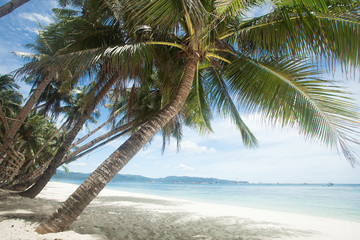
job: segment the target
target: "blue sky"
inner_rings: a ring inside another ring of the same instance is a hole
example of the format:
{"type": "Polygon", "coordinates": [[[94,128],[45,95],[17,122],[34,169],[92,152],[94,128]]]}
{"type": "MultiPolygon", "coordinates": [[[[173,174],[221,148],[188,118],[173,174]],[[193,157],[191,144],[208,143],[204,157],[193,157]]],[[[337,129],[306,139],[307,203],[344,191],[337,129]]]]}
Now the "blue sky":
{"type": "MultiPolygon", "coordinates": [[[[177,153],[175,140],[170,143],[162,156],[161,151],[162,140],[160,136],[156,136],[151,143],[138,153],[135,157],[120,173],[137,174],[152,177],[162,177],[170,175],[178,175],[212,177],[239,180],[246,180],[251,182],[294,183],[324,183],[328,182],[343,183],[360,183],[360,167],[353,168],[339,155],[335,149],[331,150],[315,141],[307,141],[294,130],[289,128],[282,129],[263,122],[257,114],[250,114],[242,116],[260,142],[259,147],[255,149],[247,149],[242,145],[240,135],[230,121],[216,117],[212,124],[215,133],[205,136],[200,136],[189,128],[185,129],[180,153],[177,153]]],[[[44,26],[52,21],[51,8],[57,7],[57,1],[32,0],[9,15],[0,19],[0,73],[4,74],[14,70],[21,66],[25,62],[14,55],[10,51],[30,51],[22,45],[33,42],[40,22],[44,26]]],[[[120,139],[67,166],[72,171],[91,172],[125,140],[120,139]]],[[[360,101],[360,84],[354,80],[346,80],[338,71],[335,75],[329,75],[325,78],[343,80],[345,85],[353,91],[358,104],[360,101]]],[[[30,87],[22,84],[22,94],[27,94],[30,87]]],[[[80,135],[88,131],[83,129],[80,135]]],[[[7,2],[2,0],[0,4],[7,2]]]]}

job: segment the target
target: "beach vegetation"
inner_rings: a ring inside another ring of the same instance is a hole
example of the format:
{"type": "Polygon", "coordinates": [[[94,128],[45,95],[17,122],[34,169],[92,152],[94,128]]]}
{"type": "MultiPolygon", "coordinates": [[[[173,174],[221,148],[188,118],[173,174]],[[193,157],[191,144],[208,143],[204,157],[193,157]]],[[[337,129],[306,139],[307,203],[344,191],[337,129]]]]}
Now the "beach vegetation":
{"type": "MultiPolygon", "coordinates": [[[[24,179],[29,180],[28,177],[31,172],[52,157],[62,139],[61,134],[54,122],[35,111],[33,111],[26,117],[17,134],[17,144],[11,145],[2,137],[0,139],[2,152],[9,156],[0,162],[1,186],[17,190],[19,186],[14,187],[21,182],[20,179],[24,179]]],[[[9,132],[11,123],[21,109],[23,98],[22,94],[18,91],[19,87],[12,76],[3,74],[0,78],[0,89],[1,87],[0,98],[1,106],[0,110],[1,124],[1,136],[5,136],[9,132]]]]}
{"type": "Polygon", "coordinates": [[[64,160],[78,133],[98,105],[104,103],[105,97],[110,103],[110,122],[118,121],[117,127],[129,125],[118,132],[129,131],[128,139],[100,165],[59,208],[36,229],[38,233],[58,232],[67,228],[110,181],[158,132],[163,134],[164,144],[172,135],[180,141],[182,124],[189,125],[203,134],[212,132],[211,121],[214,112],[233,121],[245,146],[254,148],[259,143],[242,118],[244,112],[259,113],[265,121],[284,126],[291,126],[307,139],[312,139],[339,150],[351,165],[355,165],[358,161],[355,149],[359,141],[359,114],[350,94],[333,81],[321,78],[319,72],[332,70],[339,66],[345,71],[358,69],[359,64],[360,48],[358,39],[360,22],[359,7],[356,2],[349,0],[326,0],[253,1],[233,0],[227,1],[205,0],[113,0],[101,1],[89,0],[85,1],[62,1],[63,6],[70,4],[78,10],[55,9],[59,21],[45,30],[53,44],[57,46],[51,54],[42,55],[24,66],[19,73],[36,77],[38,84],[28,101],[20,111],[8,137],[13,138],[49,84],[53,81],[70,91],[81,84],[86,86],[85,103],[76,111],[80,113],[39,181],[22,195],[33,197],[37,195],[64,160]],[[251,15],[251,9],[265,6],[269,9],[261,15],[251,15]]]}

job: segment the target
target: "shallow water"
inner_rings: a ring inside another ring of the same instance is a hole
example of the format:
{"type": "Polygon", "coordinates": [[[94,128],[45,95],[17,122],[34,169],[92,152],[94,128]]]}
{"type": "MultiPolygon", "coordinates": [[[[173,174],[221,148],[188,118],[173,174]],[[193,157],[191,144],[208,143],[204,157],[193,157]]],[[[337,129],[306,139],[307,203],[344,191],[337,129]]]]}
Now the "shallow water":
{"type": "MultiPolygon", "coordinates": [[[[113,181],[105,188],[109,189],[140,193],[205,202],[247,207],[275,210],[289,212],[318,216],[335,218],[360,222],[360,184],[334,184],[332,187],[325,184],[249,184],[238,185],[232,184],[183,184],[161,183],[118,182],[113,181]]],[[[74,180],[53,180],[58,181],[79,184],[82,181],[74,180]]]]}

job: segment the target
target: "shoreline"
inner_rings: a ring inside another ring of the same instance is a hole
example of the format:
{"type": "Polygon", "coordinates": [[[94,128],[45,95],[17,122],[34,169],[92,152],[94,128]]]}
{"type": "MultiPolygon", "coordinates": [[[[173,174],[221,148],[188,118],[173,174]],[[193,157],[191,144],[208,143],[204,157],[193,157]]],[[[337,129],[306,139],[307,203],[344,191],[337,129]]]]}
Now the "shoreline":
{"type": "MultiPolygon", "coordinates": [[[[198,202],[256,209],[267,210],[328,218],[356,222],[360,222],[360,209],[357,204],[360,197],[360,184],[336,184],[336,186],[329,188],[323,184],[305,184],[310,187],[312,192],[308,193],[309,189],[304,188],[302,184],[247,184],[238,188],[237,185],[225,184],[219,184],[222,193],[218,196],[215,189],[219,188],[216,184],[198,188],[197,185],[193,188],[193,184],[187,183],[180,184],[172,183],[168,183],[171,189],[167,190],[162,188],[166,183],[159,188],[157,183],[147,182],[143,183],[131,182],[115,182],[107,185],[105,189],[136,193],[141,193],[149,195],[155,195],[161,197],[186,200],[198,202]],[[341,200],[349,192],[348,188],[356,185],[356,189],[351,189],[352,193],[347,197],[345,202],[341,200]],[[244,189],[252,189],[260,187],[257,191],[248,191],[244,189]],[[300,191],[297,190],[297,186],[301,186],[300,191]],[[221,189],[223,185],[226,189],[221,189]],[[274,186],[274,191],[270,189],[274,186]],[[317,186],[317,190],[312,188],[317,186]],[[141,184],[140,188],[137,184],[141,184]],[[333,199],[339,199],[334,201],[333,199]],[[285,188],[290,187],[290,189],[285,188]]],[[[58,182],[74,184],[80,184],[83,182],[70,181],[52,180],[58,182]]]]}
{"type": "Polygon", "coordinates": [[[50,214],[78,187],[74,184],[55,182],[50,182],[35,200],[18,197],[0,198],[0,239],[123,239],[255,239],[331,240],[356,239],[360,234],[360,223],[344,220],[312,216],[293,213],[199,202],[144,194],[105,189],[99,195],[85,210],[66,232],[40,235],[34,232],[37,225],[50,214]]]}

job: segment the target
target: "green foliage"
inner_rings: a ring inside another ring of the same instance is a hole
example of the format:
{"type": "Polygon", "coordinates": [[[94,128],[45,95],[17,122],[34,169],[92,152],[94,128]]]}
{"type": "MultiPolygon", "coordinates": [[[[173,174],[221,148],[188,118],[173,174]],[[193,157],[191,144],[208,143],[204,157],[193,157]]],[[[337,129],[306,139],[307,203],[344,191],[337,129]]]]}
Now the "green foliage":
{"type": "MultiPolygon", "coordinates": [[[[62,134],[58,134],[54,137],[52,136],[58,132],[58,130],[55,123],[46,118],[45,118],[34,111],[26,118],[18,133],[18,140],[11,146],[15,149],[25,158],[25,172],[31,171],[52,157],[57,150],[59,144],[62,140],[62,134]],[[37,156],[34,160],[35,154],[37,156]]],[[[18,92],[19,86],[16,84],[14,79],[9,75],[2,75],[0,78],[0,100],[5,119],[6,119],[6,124],[10,126],[15,119],[18,113],[21,109],[22,100],[23,98],[20,92],[18,92]]],[[[3,121],[1,122],[0,128],[2,132],[1,136],[4,136],[5,130],[3,121]]],[[[3,143],[4,139],[0,138],[0,142],[3,143]]]]}
{"type": "Polygon", "coordinates": [[[54,138],[48,143],[46,142],[57,132],[57,128],[55,124],[46,118],[42,116],[35,113],[30,114],[25,121],[25,123],[21,127],[19,133],[19,137],[24,143],[21,149],[24,155],[26,160],[31,160],[32,162],[31,166],[28,171],[33,170],[41,165],[48,160],[55,154],[60,143],[62,139],[60,134],[54,138]],[[33,159],[35,155],[44,145],[46,145],[35,159],[33,159]]]}
{"type": "Polygon", "coordinates": [[[21,94],[17,91],[19,87],[15,82],[13,78],[9,75],[1,75],[0,78],[0,103],[2,107],[2,111],[4,112],[5,116],[13,118],[16,114],[21,108],[21,106],[23,98],[21,94]]]}
{"type": "MultiPolygon", "coordinates": [[[[56,79],[63,79],[60,85],[69,90],[81,86],[87,89],[96,89],[114,76],[118,81],[108,96],[111,103],[111,114],[117,116],[117,123],[135,121],[135,130],[171,102],[179,86],[188,57],[196,54],[200,59],[190,93],[182,110],[162,130],[164,144],[173,136],[180,141],[182,124],[188,125],[202,133],[211,132],[212,111],[217,111],[222,117],[230,117],[240,131],[244,144],[249,147],[257,145],[257,140],[241,118],[244,112],[261,112],[265,120],[295,127],[307,138],[316,139],[329,146],[338,147],[353,165],[356,161],[352,146],[358,144],[359,130],[359,115],[350,95],[332,82],[320,79],[316,69],[324,70],[325,65],[332,70],[338,63],[345,68],[358,68],[360,55],[359,36],[360,17],[358,3],[350,0],[290,0],[286,1],[242,0],[122,0],[100,1],[89,0],[85,1],[61,1],[62,6],[71,5],[81,8],[82,12],[55,10],[60,20],[50,26],[46,27],[39,38],[39,47],[33,48],[45,56],[34,60],[19,72],[36,76],[44,74],[44,68],[58,72],[56,79]],[[262,16],[246,17],[248,11],[257,6],[261,7],[270,2],[270,11],[262,16]],[[94,77],[88,82],[84,76],[94,77]]],[[[90,97],[86,92],[83,98],[76,98],[81,111],[90,97]]]]}
{"type": "Polygon", "coordinates": [[[351,102],[350,94],[346,92],[332,82],[319,79],[317,71],[308,63],[303,60],[284,58],[274,59],[262,58],[255,61],[250,58],[240,56],[233,64],[229,65],[224,72],[228,79],[229,86],[243,106],[250,110],[262,112],[266,118],[275,122],[279,122],[283,125],[298,126],[299,132],[308,137],[315,138],[328,145],[333,146],[339,144],[349,161],[354,164],[357,161],[352,157],[351,150],[345,146],[352,143],[357,144],[356,140],[348,136],[352,135],[358,137],[359,129],[359,124],[353,120],[360,118],[356,104],[351,102]]]}

